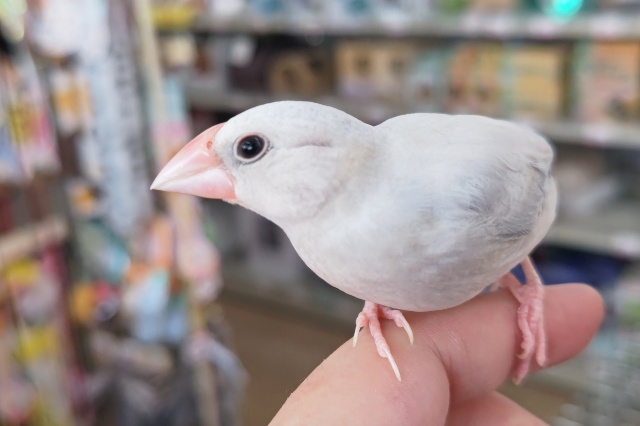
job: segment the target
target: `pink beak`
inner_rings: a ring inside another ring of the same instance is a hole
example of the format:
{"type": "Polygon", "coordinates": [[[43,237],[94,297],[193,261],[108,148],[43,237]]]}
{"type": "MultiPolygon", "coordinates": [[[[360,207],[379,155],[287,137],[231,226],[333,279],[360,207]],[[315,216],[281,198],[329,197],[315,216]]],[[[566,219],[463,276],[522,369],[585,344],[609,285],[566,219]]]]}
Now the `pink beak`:
{"type": "Polygon", "coordinates": [[[225,123],[221,123],[206,130],[196,137],[179,151],[163,168],[152,184],[151,189],[183,193],[207,198],[231,200],[236,199],[233,178],[219,158],[211,148],[217,133],[225,123]]]}

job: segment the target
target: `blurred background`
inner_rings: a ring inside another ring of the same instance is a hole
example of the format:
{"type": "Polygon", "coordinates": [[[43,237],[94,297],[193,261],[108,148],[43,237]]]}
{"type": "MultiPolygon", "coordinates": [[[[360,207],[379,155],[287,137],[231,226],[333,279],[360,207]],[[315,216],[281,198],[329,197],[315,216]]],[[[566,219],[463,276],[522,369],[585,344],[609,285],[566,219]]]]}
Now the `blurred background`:
{"type": "Polygon", "coordinates": [[[557,153],[555,173],[561,192],[558,221],[533,256],[546,284],[585,281],[603,293],[609,313],[597,337],[579,358],[531,376],[521,388],[506,384],[500,390],[553,425],[640,426],[640,17],[639,0],[0,0],[0,426],[80,425],[265,425],[306,375],[353,333],[354,320],[363,304],[316,278],[302,263],[281,230],[246,210],[215,201],[148,191],[153,176],[193,135],[250,107],[279,99],[304,99],[332,105],[374,125],[399,114],[421,111],[481,114],[513,120],[533,127],[551,140],[557,153]]]}

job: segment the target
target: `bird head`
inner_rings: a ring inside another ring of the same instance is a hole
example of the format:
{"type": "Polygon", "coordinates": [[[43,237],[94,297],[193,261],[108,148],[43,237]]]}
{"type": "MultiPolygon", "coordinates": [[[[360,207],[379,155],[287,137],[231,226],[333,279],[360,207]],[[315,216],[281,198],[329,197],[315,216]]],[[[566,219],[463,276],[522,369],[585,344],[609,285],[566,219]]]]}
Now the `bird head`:
{"type": "Polygon", "coordinates": [[[209,128],[196,137],[172,158],[161,171],[152,184],[152,189],[179,192],[239,204],[279,224],[313,217],[342,188],[350,177],[366,159],[371,149],[372,127],[339,110],[326,106],[308,102],[283,101],[262,105],[243,112],[228,121],[209,128]]]}

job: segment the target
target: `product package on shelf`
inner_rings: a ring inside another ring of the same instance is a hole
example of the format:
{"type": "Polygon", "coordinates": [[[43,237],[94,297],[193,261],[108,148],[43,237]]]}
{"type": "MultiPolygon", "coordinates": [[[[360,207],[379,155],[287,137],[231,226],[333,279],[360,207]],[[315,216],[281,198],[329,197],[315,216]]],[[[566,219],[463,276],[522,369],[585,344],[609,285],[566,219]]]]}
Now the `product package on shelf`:
{"type": "Polygon", "coordinates": [[[441,105],[444,110],[451,113],[468,113],[485,115],[494,117],[499,116],[504,112],[502,104],[505,87],[505,49],[502,44],[489,42],[466,42],[457,44],[448,51],[442,50],[440,55],[446,63],[445,69],[440,72],[444,75],[442,84],[446,89],[446,94],[442,99],[441,105]]]}
{"type": "Polygon", "coordinates": [[[473,91],[471,78],[477,59],[479,51],[479,45],[476,43],[463,43],[452,48],[448,61],[447,74],[447,94],[444,105],[444,110],[453,113],[470,113],[472,110],[472,103],[473,91]]]}
{"type": "Polygon", "coordinates": [[[195,17],[202,13],[207,11],[207,5],[217,5],[221,3],[233,3],[233,0],[226,1],[212,0],[150,0],[149,5],[151,18],[154,24],[159,28],[178,30],[188,28],[190,24],[194,21],[195,17]]]}
{"type": "Polygon", "coordinates": [[[412,44],[390,42],[378,43],[367,41],[346,41],[339,44],[336,50],[336,78],[339,92],[343,97],[361,100],[374,99],[392,102],[399,102],[403,100],[405,79],[412,66],[415,56],[415,48],[412,44]]]}
{"type": "Polygon", "coordinates": [[[69,66],[67,67],[53,67],[48,71],[49,86],[53,103],[54,114],[58,132],[63,136],[67,136],[85,132],[90,125],[92,113],[91,97],[89,92],[89,88],[85,73],[81,72],[76,66],[69,66]]]}
{"type": "Polygon", "coordinates": [[[183,70],[188,71],[193,68],[196,58],[196,42],[193,35],[188,33],[176,33],[163,36],[159,38],[159,44],[163,66],[168,69],[175,70],[183,70]]]}
{"type": "Polygon", "coordinates": [[[567,56],[567,51],[564,46],[544,45],[513,45],[508,48],[506,55],[504,102],[504,108],[508,113],[509,117],[521,120],[543,121],[550,120],[555,120],[563,116],[564,111],[565,87],[565,71],[567,56]]]}
{"type": "Polygon", "coordinates": [[[275,59],[269,71],[268,84],[270,91],[277,95],[294,95],[308,97],[326,94],[331,90],[331,64],[328,52],[306,51],[308,52],[294,52],[281,54],[275,59]]]}
{"type": "Polygon", "coordinates": [[[445,75],[448,53],[446,48],[439,46],[430,46],[417,50],[415,59],[413,63],[413,67],[408,70],[405,88],[405,97],[408,103],[414,106],[417,110],[424,111],[440,111],[444,102],[446,92],[445,75]]]}
{"type": "MultiPolygon", "coordinates": [[[[14,143],[11,137],[7,113],[4,100],[0,98],[0,184],[5,183],[15,183],[20,181],[23,177],[22,169],[20,164],[20,160],[14,143]]],[[[0,87],[0,97],[5,91],[0,87]]]]}
{"type": "Polygon", "coordinates": [[[496,43],[484,43],[479,45],[476,60],[471,73],[470,107],[474,114],[496,117],[503,114],[501,101],[503,98],[504,63],[505,53],[504,47],[500,44],[496,43]]]}
{"type": "Polygon", "coordinates": [[[3,280],[9,291],[15,317],[15,338],[11,347],[17,364],[15,368],[23,373],[33,391],[27,414],[28,424],[36,426],[41,425],[71,426],[75,424],[73,395],[80,396],[77,392],[82,384],[73,382],[74,358],[66,329],[66,322],[61,316],[64,312],[61,288],[50,266],[27,258],[6,266],[3,272],[3,280]]]}
{"type": "Polygon", "coordinates": [[[0,75],[5,91],[4,96],[4,106],[8,123],[9,136],[13,143],[19,157],[22,170],[27,179],[39,173],[54,174],[59,170],[59,163],[55,137],[51,124],[47,99],[34,63],[30,55],[24,46],[19,46],[10,58],[6,58],[0,62],[0,75]]]}
{"type": "Polygon", "coordinates": [[[639,119],[640,99],[640,42],[584,42],[577,46],[573,70],[575,115],[578,120],[593,123],[628,122],[639,119]]]}

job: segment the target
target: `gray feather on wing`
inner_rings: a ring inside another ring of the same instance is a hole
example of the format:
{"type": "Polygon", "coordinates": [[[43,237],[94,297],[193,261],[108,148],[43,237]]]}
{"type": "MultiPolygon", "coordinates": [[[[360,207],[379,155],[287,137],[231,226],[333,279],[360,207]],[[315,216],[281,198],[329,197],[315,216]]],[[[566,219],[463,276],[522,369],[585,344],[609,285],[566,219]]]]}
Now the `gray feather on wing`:
{"type": "Polygon", "coordinates": [[[519,239],[531,233],[535,226],[542,210],[544,204],[547,184],[550,178],[550,162],[543,162],[538,159],[529,157],[518,167],[487,167],[483,176],[483,181],[475,183],[468,206],[469,210],[481,216],[486,226],[492,229],[495,236],[505,240],[519,239]]]}

